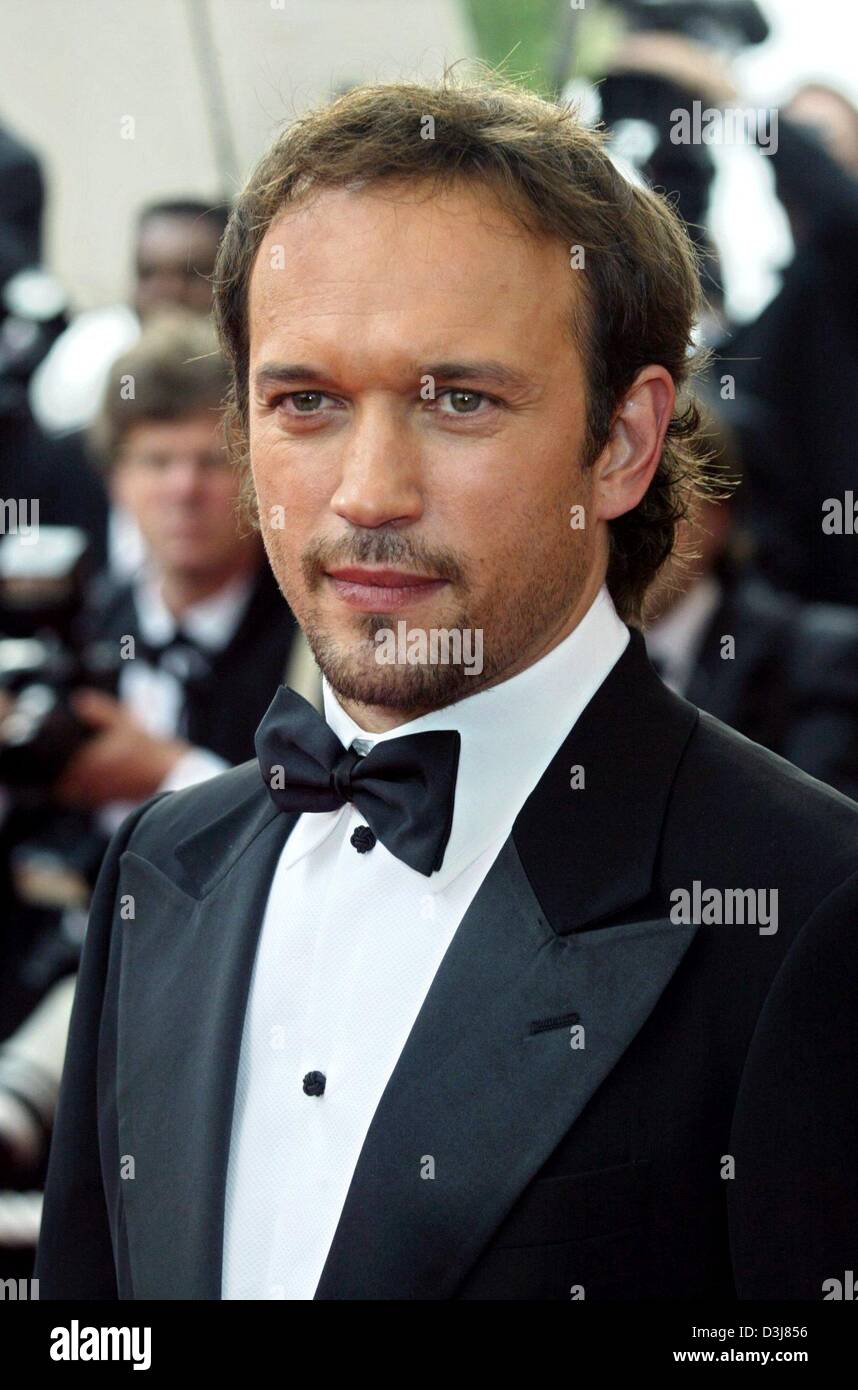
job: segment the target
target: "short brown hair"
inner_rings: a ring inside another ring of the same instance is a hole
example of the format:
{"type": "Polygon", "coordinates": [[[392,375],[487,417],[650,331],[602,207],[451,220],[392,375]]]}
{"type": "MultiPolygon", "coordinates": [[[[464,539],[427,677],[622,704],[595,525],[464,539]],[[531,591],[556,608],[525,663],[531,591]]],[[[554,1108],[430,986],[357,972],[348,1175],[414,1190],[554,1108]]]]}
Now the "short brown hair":
{"type": "Polygon", "coordinates": [[[449,70],[436,84],[396,83],[355,87],[327,106],[307,114],[283,132],[260,160],[236,202],[221,244],[215,272],[214,313],[223,349],[233,369],[227,412],[227,437],[237,461],[246,462],[248,442],[248,286],[255,257],[268,228],[284,207],[320,189],[407,178],[445,184],[463,179],[490,186],[503,206],[529,230],[558,237],[584,251],[584,323],[570,326],[584,358],[588,389],[586,462],[592,463],[606,443],[614,414],[637,372],[648,363],[663,364],[681,391],[656,474],[646,495],[633,511],[611,522],[608,585],[620,614],[638,622],[647,587],[673,548],[675,528],[695,495],[705,490],[705,455],[696,403],[686,388],[696,367],[691,336],[700,310],[699,270],[695,251],[682,222],[665,199],[624,179],[605,152],[605,136],[584,126],[570,107],[551,103],[491,73],[463,83],[449,70]],[[420,138],[431,118],[433,138],[420,138]]]}
{"type": "Polygon", "coordinates": [[[222,417],[223,406],[230,380],[230,370],[221,352],[214,326],[210,317],[177,308],[159,311],[146,320],[138,341],[112,364],[99,412],[90,430],[90,441],[95,453],[108,468],[116,461],[126,436],[134,426],[151,421],[173,421],[212,410],[213,418],[222,417]]]}

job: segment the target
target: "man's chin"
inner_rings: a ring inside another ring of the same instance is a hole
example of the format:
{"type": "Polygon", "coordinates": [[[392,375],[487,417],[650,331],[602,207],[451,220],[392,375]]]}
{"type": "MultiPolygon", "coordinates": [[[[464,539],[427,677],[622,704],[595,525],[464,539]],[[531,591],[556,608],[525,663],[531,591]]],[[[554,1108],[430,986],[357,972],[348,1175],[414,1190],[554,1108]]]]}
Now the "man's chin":
{"type": "Polygon", "coordinates": [[[462,665],[426,663],[410,663],[406,660],[379,661],[380,647],[371,639],[354,639],[346,643],[307,629],[307,639],[325,679],[340,699],[364,706],[415,713],[428,711],[454,702],[475,691],[482,681],[469,675],[462,665]]]}
{"type": "Polygon", "coordinates": [[[328,670],[322,669],[329,684],[341,701],[346,701],[366,707],[398,711],[411,717],[454,703],[474,691],[475,687],[463,678],[461,670],[453,668],[427,667],[390,668],[368,672],[338,667],[328,670]]]}

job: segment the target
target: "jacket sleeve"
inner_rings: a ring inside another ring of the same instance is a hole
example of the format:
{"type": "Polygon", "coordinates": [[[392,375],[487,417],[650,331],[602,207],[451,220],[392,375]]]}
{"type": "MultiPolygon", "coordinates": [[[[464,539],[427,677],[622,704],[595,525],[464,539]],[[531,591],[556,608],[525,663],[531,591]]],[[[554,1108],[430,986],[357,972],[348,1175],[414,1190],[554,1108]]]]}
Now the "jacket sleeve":
{"type": "Polygon", "coordinates": [[[120,860],[139,821],[160,795],[144,803],[127,818],[111,840],[93,894],[72,1011],[48,1165],[42,1220],[34,1274],[39,1282],[39,1299],[68,1300],[116,1300],[119,1296],[101,1167],[97,1104],[97,1063],[102,1020],[115,1003],[105,998],[120,860]]]}
{"type": "Polygon", "coordinates": [[[858,1253],[858,907],[858,875],[851,876],[825,899],[802,929],[777,974],[763,1008],[750,1047],[737,1100],[730,1146],[735,1162],[735,1178],[728,1183],[727,1195],[735,1288],[740,1299],[823,1301],[848,1281],[858,1253]]]}
{"type": "Polygon", "coordinates": [[[855,283],[854,243],[858,228],[858,181],[828,150],[818,136],[800,123],[780,114],[777,145],[771,153],[779,198],[803,213],[820,248],[836,257],[850,277],[848,283],[855,283]]]}

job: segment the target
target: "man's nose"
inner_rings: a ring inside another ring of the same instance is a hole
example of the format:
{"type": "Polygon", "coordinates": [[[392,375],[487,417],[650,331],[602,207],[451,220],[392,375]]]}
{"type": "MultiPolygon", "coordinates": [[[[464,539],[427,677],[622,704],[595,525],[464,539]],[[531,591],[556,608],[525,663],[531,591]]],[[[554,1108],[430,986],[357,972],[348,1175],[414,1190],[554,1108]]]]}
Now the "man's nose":
{"type": "Polygon", "coordinates": [[[391,405],[381,402],[362,408],[351,427],[347,448],[341,463],[339,483],[331,499],[331,510],[355,526],[372,528],[399,521],[413,521],[423,513],[423,499],[419,447],[406,418],[391,405]]]}
{"type": "Polygon", "coordinates": [[[167,470],[166,484],[169,492],[174,498],[191,499],[200,494],[203,481],[203,470],[194,458],[186,457],[175,457],[171,461],[167,470]]]}

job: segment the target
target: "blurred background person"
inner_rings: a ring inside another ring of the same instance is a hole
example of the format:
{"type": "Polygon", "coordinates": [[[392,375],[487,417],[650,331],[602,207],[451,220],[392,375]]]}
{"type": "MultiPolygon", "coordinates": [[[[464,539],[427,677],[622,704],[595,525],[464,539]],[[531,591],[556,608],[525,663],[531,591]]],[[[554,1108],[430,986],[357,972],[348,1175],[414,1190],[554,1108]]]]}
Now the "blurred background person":
{"type": "Polygon", "coordinates": [[[729,394],[723,393],[724,412],[741,443],[750,492],[748,523],[755,538],[755,565],[772,584],[807,600],[858,605],[858,566],[854,559],[854,538],[858,530],[856,471],[858,420],[853,404],[858,390],[858,109],[843,93],[824,81],[804,82],[780,108],[754,106],[742,90],[733,59],[740,50],[763,42],[770,29],[758,5],[700,0],[622,0],[628,29],[612,49],[603,80],[589,96],[590,117],[606,121],[618,161],[674,201],[701,253],[701,276],[708,303],[699,338],[716,351],[709,378],[732,378],[729,394]],[[744,145],[762,149],[774,175],[774,190],[786,214],[795,247],[776,294],[757,317],[743,324],[733,321],[726,305],[719,249],[709,221],[717,155],[729,162],[735,135],[719,134],[716,123],[690,140],[674,140],[677,113],[691,113],[695,102],[706,115],[747,114],[744,145]],[[826,502],[838,515],[823,527],[826,502]]]}
{"type": "Polygon", "coordinates": [[[844,96],[818,83],[801,87],[780,115],[778,148],[772,159],[778,195],[788,216],[796,250],[776,296],[756,321],[735,332],[729,350],[736,379],[737,427],[742,435],[752,487],[751,522],[757,541],[757,564],[772,582],[805,599],[858,605],[858,566],[855,547],[858,519],[853,504],[858,495],[858,257],[858,110],[844,96]],[[840,508],[840,524],[827,528],[825,504],[831,499],[840,508]]]}
{"type": "MultiPolygon", "coordinates": [[[[34,417],[47,436],[86,455],[86,433],[102,400],[111,363],[136,341],[149,314],[174,306],[207,316],[211,310],[211,276],[220,239],[228,217],[229,207],[188,198],[154,202],[144,206],[137,216],[134,250],[134,278],[130,304],[115,304],[76,315],[32,373],[29,384],[29,398],[34,417]]],[[[145,542],[127,509],[116,498],[107,522],[106,560],[117,575],[131,575],[143,561],[145,542]]]]}
{"type": "Polygon", "coordinates": [[[42,218],[44,187],[41,169],[35,154],[0,122],[0,187],[2,194],[0,205],[0,291],[18,271],[39,264],[41,260],[42,218]]]}
{"type": "Polygon", "coordinates": [[[38,520],[43,524],[80,526],[87,532],[96,564],[106,560],[108,502],[103,484],[90,463],[81,437],[49,437],[34,418],[27,397],[32,373],[69,322],[65,296],[57,281],[44,270],[41,261],[44,182],[39,161],[33,152],[0,124],[0,499],[38,510],[38,520]]]}
{"type": "Polygon", "coordinates": [[[734,432],[709,408],[713,477],[724,481],[723,496],[699,502],[694,521],[680,523],[677,549],[648,595],[646,640],[649,656],[664,681],[679,694],[742,733],[853,798],[858,798],[858,610],[845,606],[804,601],[771,585],[753,569],[753,543],[743,518],[742,459],[734,432]]]}
{"type": "Polygon", "coordinates": [[[724,106],[738,98],[731,63],[736,54],[765,42],[771,30],[756,0],[618,0],[600,9],[617,20],[614,42],[607,47],[602,70],[592,83],[575,77],[567,86],[565,96],[581,101],[584,115],[589,122],[601,121],[610,133],[613,159],[628,176],[641,179],[666,195],[682,217],[699,252],[706,307],[699,331],[703,343],[712,344],[723,342],[729,319],[718,243],[711,227],[711,205],[718,167],[713,139],[676,139],[677,111],[689,111],[696,100],[704,108],[724,106]]]}
{"type": "Polygon", "coordinates": [[[240,523],[238,508],[241,480],[227,458],[222,433],[221,405],[228,380],[209,319],[176,310],[147,317],[139,341],[113,364],[91,440],[106,463],[110,494],[132,515],[146,543],[146,562],[132,581],[104,581],[86,617],[94,636],[117,645],[132,638],[134,658],[120,661],[118,700],[97,691],[79,693],[78,712],[99,732],[68,765],[56,790],[62,798],[98,805],[139,800],[164,787],[174,788],[252,756],[254,731],[284,673],[295,626],[265,562],[259,533],[240,523]]]}
{"type": "Polygon", "coordinates": [[[147,316],[160,309],[176,306],[206,315],[211,309],[211,278],[218,245],[228,218],[229,206],[189,198],[154,202],[142,207],[137,216],[130,302],[78,313],[33,374],[30,395],[35,416],[45,430],[58,433],[84,428],[91,423],[100,405],[111,362],[135,341],[147,316]]]}

